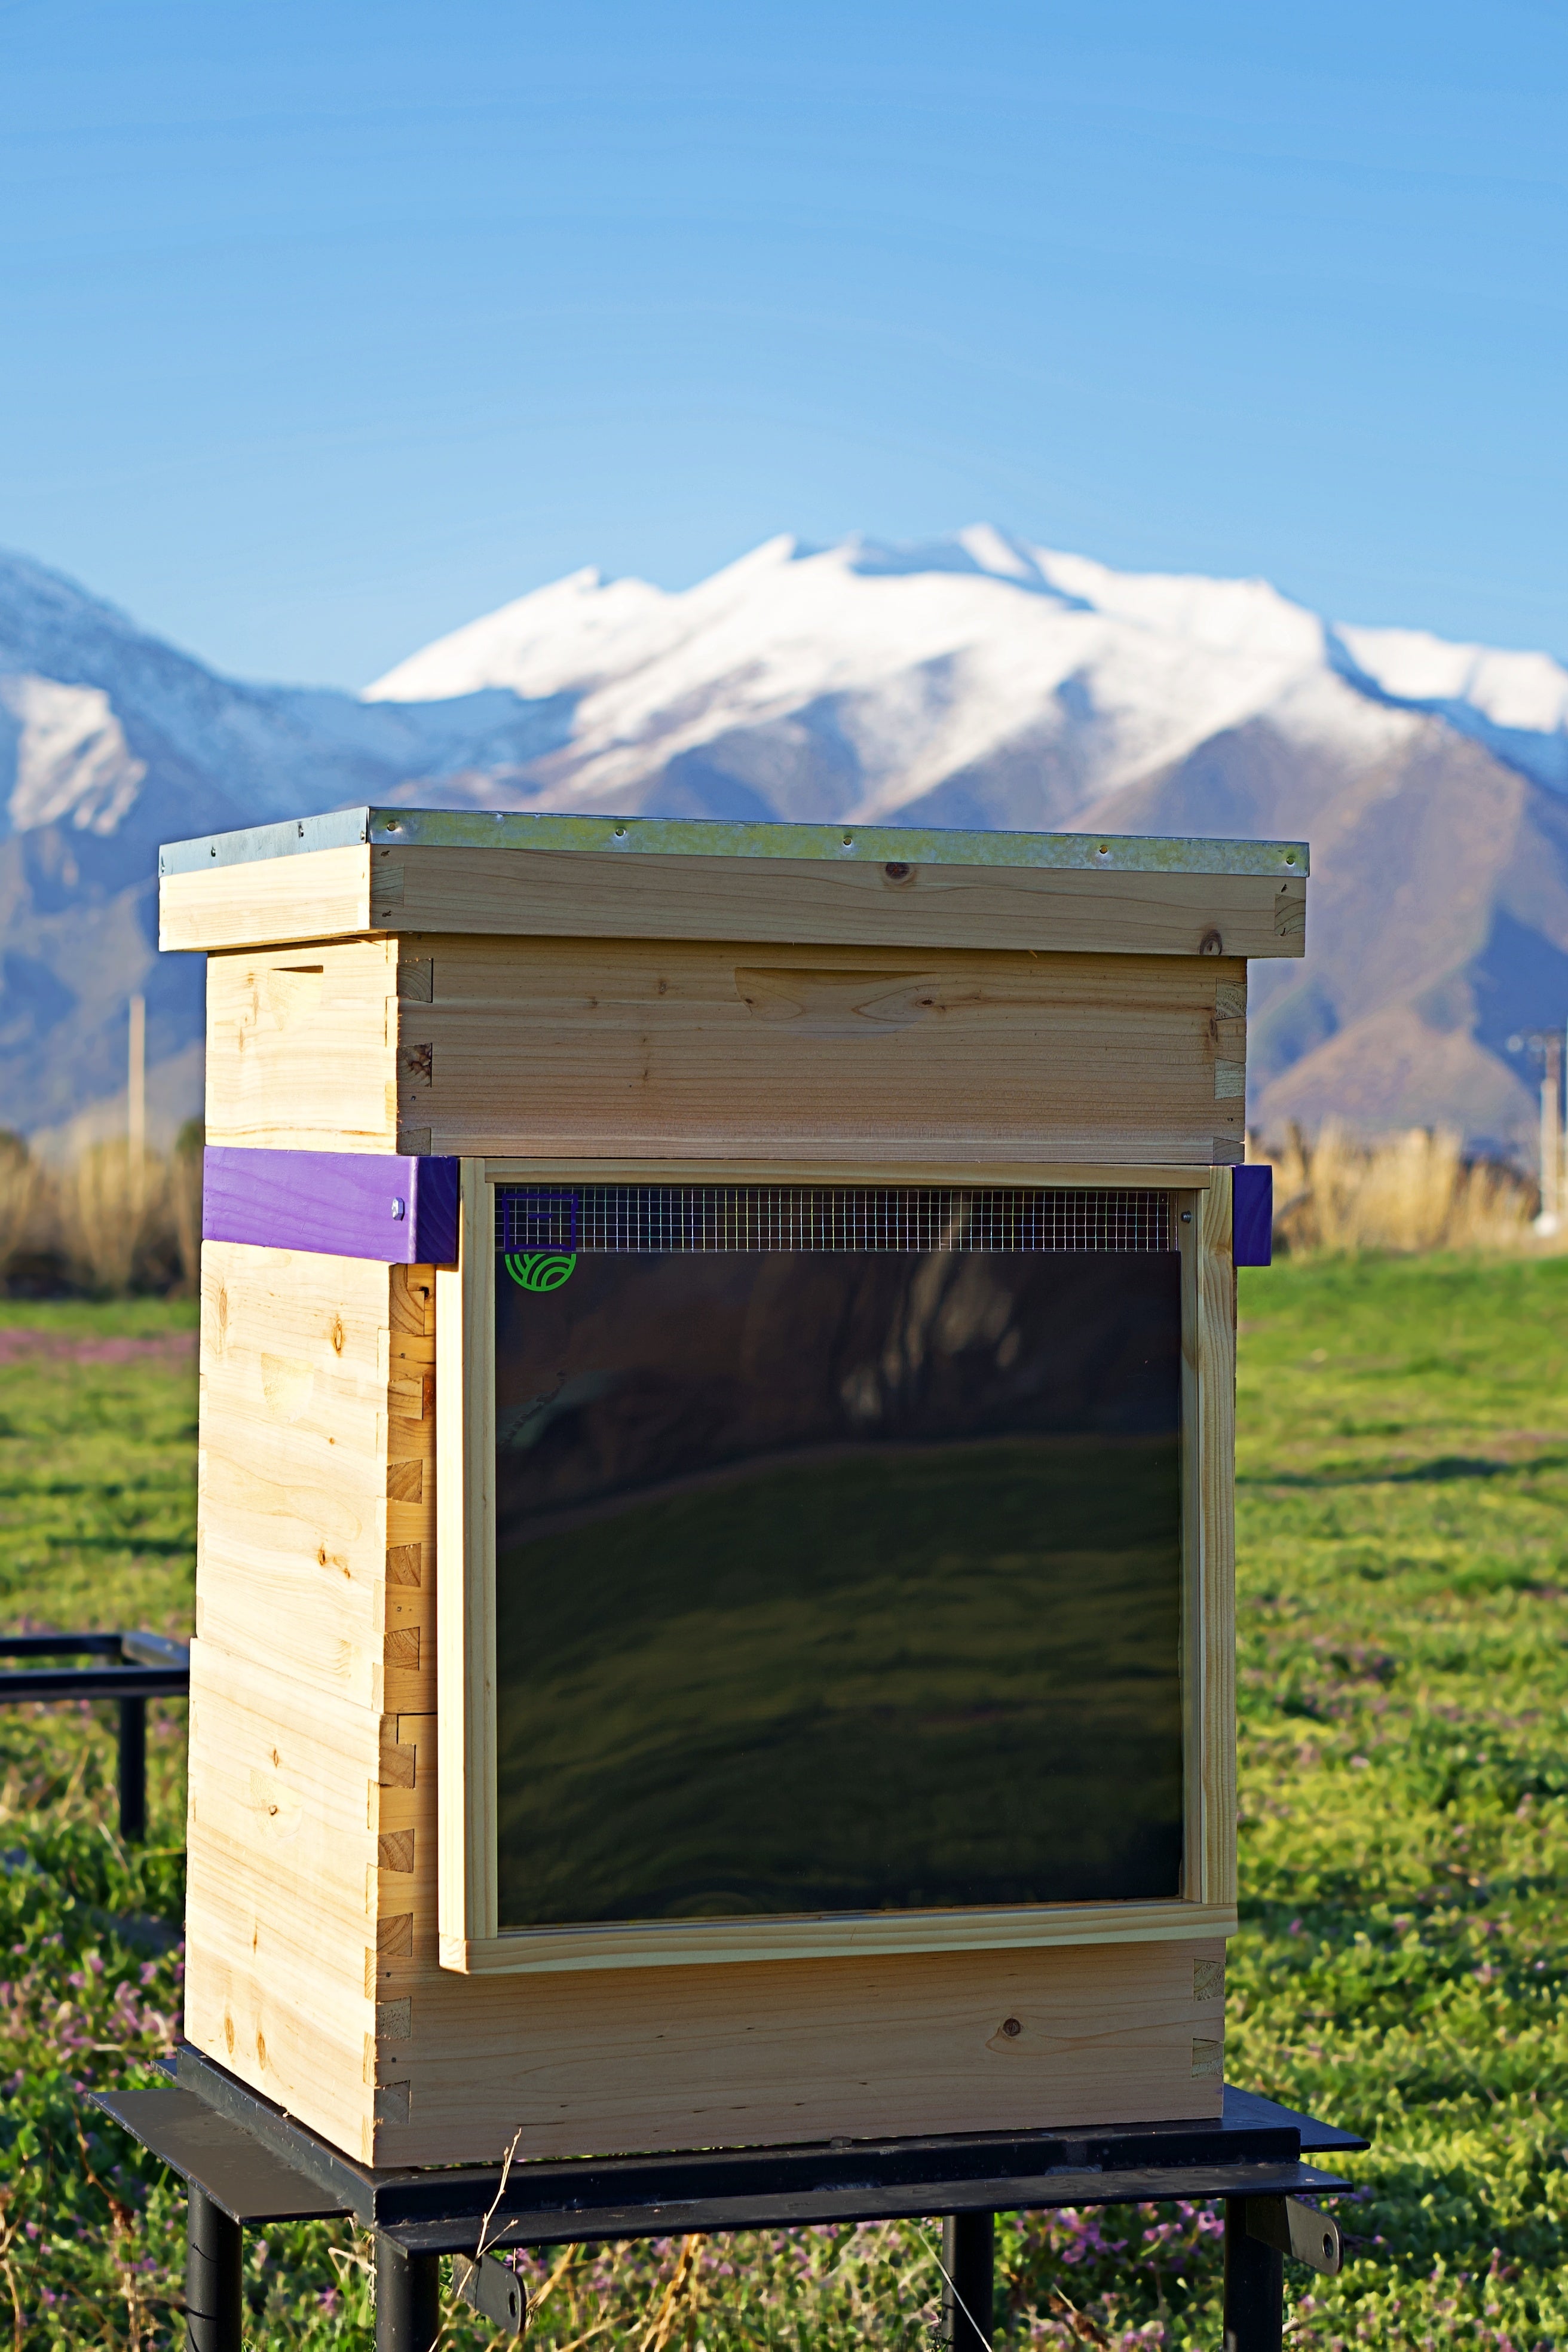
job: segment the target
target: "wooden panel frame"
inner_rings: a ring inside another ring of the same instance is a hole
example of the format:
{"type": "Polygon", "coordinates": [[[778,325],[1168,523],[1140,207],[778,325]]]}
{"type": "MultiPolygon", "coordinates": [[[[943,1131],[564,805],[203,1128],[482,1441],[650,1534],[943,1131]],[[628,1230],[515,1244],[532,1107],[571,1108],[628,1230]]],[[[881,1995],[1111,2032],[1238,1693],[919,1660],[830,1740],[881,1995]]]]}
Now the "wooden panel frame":
{"type": "Polygon", "coordinates": [[[1240,960],[934,950],[913,961],[885,947],[775,949],[756,941],[642,942],[425,936],[217,953],[208,961],[207,1143],[215,1148],[411,1158],[525,1155],[538,1160],[837,1161],[914,1170],[939,1158],[955,1167],[1089,1166],[1226,1166],[1243,1158],[1247,971],[1240,960]]]}
{"type": "Polygon", "coordinates": [[[1184,1683],[1186,1896],[1196,1905],[1236,1905],[1237,1879],[1234,1483],[1236,1362],[1236,1281],[1232,1255],[1232,1171],[1217,1169],[1207,1189],[1175,1194],[1176,1231],[1183,1255],[1183,1429],[1184,1683]]]}
{"type": "Polygon", "coordinates": [[[733,938],[764,942],[918,948],[964,947],[983,939],[991,948],[1268,959],[1301,956],[1305,950],[1305,879],[1282,872],[1247,875],[1011,866],[881,865],[854,860],[759,858],[472,847],[391,848],[377,845],[371,855],[367,929],[453,936],[467,933],[657,940],[733,938]]]}
{"type": "MultiPolygon", "coordinates": [[[[1187,870],[1142,863],[1137,853],[1183,845],[1118,840],[1102,863],[952,863],[929,856],[931,834],[890,827],[869,856],[841,835],[833,854],[725,856],[708,847],[627,855],[612,842],[552,848],[369,842],[203,865],[160,875],[160,947],[166,951],[276,948],[368,935],[484,933],[521,937],[668,940],[726,938],[778,943],[931,948],[972,946],[1183,956],[1216,953],[1247,959],[1298,958],[1305,954],[1306,846],[1234,845],[1259,861],[1258,871],[1187,870]]],[[[816,828],[768,826],[763,831],[807,835],[816,828]]],[[[1092,851],[1084,836],[1072,836],[1074,852],[1092,851]]]]}
{"type": "Polygon", "coordinates": [[[1237,1929],[1234,1622],[1234,1493],[1235,1275],[1231,1260],[1231,1186],[1228,1168],[1106,1167],[847,1169],[843,1163],[725,1161],[595,1162],[470,1157],[462,1161],[458,1265],[437,1272],[438,1951],[442,1967],[465,1975],[516,1974],[1215,1938],[1237,1929]],[[497,1801],[494,1434],[493,1187],[519,1181],[1013,1181],[1087,1189],[1153,1186],[1170,1192],[1182,1258],[1183,1671],[1186,1862],[1183,1895],[1166,1901],[552,1927],[500,1933],[497,1801]]]}

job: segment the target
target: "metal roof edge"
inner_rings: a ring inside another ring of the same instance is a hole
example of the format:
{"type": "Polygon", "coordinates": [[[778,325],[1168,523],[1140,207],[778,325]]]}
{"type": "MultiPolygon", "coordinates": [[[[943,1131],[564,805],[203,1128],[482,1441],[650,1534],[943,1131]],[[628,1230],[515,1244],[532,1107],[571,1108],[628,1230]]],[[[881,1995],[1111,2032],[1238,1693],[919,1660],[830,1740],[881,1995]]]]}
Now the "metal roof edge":
{"type": "Polygon", "coordinates": [[[364,844],[369,839],[372,816],[378,813],[364,806],[162,845],[159,853],[159,874],[164,876],[271,859],[283,856],[364,844]]]}
{"type": "Polygon", "coordinates": [[[185,873],[347,845],[526,848],[563,853],[778,858],[798,860],[1306,877],[1310,868],[1308,844],[1287,842],[1117,835],[1083,831],[1040,833],[922,827],[565,814],[550,812],[436,811],[364,807],[165,845],[160,851],[160,874],[185,873]]]}

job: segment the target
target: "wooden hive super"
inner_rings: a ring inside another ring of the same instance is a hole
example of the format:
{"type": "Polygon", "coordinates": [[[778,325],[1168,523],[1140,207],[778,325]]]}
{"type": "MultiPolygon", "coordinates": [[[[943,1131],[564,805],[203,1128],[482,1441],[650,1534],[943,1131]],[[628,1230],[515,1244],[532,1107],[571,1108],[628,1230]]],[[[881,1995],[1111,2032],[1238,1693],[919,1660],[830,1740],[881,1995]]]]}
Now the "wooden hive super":
{"type": "Polygon", "coordinates": [[[1243,1159],[1247,960],[1304,950],[1303,845],[359,810],[164,851],[161,943],[209,956],[197,1634],[193,1647],[186,2033],[198,2049],[348,2152],[377,2165],[1205,2116],[1220,2106],[1225,1938],[1236,1923],[1232,1577],[1233,1166],[1243,1159]],[[704,1432],[751,1411],[773,1450],[752,1503],[704,1432]],[[781,1374],[826,1327],[816,1403],[781,1402],[781,1374]],[[1019,1385],[1038,1327],[1059,1334],[1066,1386],[1019,1385]],[[1148,1461],[1172,1525],[1129,1534],[1129,1499],[1148,1461]],[[841,1338],[881,1299],[903,1353],[841,1338]],[[1160,1584],[1145,1648],[1099,1666],[1160,1584]],[[782,1292],[765,1221],[794,1240],[782,1292]],[[534,1345],[561,1358],[542,1390],[525,1359],[534,1345]]]}

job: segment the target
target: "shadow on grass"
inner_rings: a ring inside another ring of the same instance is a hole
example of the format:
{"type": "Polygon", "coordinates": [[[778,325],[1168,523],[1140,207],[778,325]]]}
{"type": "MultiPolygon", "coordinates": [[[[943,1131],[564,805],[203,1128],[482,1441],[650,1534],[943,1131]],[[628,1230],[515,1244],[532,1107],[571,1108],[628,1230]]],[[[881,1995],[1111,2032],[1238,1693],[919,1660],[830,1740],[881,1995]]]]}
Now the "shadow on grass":
{"type": "Polygon", "coordinates": [[[1568,1470],[1568,1453],[1532,1455],[1513,1462],[1488,1457],[1444,1455],[1405,1469],[1329,1471],[1319,1475],[1277,1471],[1265,1474],[1238,1474],[1236,1486],[1268,1492],[1286,1490],[1319,1491],[1395,1485],[1432,1484],[1530,1477],[1552,1470],[1568,1470]]]}

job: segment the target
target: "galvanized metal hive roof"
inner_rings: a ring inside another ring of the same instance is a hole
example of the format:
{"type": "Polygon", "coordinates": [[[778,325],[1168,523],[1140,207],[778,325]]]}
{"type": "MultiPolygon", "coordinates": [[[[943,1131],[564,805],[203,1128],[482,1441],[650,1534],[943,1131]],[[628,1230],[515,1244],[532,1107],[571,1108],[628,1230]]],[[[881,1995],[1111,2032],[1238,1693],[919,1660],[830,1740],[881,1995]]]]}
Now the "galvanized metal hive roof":
{"type": "Polygon", "coordinates": [[[1306,843],[1114,835],[1088,832],[1034,833],[853,824],[816,824],[561,814],[546,812],[435,811],[363,807],[165,845],[160,851],[160,874],[179,874],[331,848],[360,845],[485,848],[647,855],[1184,874],[1307,877],[1310,856],[1306,843]]]}

